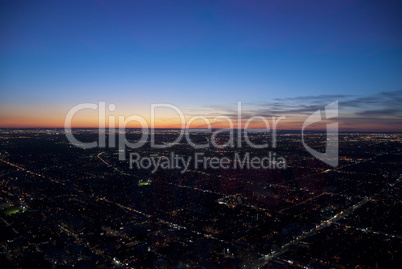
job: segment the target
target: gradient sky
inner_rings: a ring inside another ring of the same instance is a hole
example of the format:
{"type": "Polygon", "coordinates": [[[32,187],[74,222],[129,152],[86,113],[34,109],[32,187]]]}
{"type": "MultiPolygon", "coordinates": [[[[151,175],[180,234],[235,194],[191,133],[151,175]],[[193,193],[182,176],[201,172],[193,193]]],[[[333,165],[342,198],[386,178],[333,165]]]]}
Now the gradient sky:
{"type": "MultiPolygon", "coordinates": [[[[109,115],[140,115],[149,120],[150,103],[170,103],[180,108],[188,118],[194,115],[235,117],[238,100],[242,102],[244,116],[284,116],[288,118],[277,127],[284,129],[298,129],[308,115],[334,101],[339,101],[339,122],[342,130],[379,131],[402,131],[402,1],[150,1],[0,1],[0,127],[63,127],[66,114],[71,107],[84,102],[97,103],[101,101],[116,104],[117,110],[109,115]]],[[[76,115],[73,122],[76,127],[96,127],[96,111],[84,111],[76,115]]],[[[174,113],[167,111],[158,114],[157,127],[176,127],[178,118],[174,113]]]]}

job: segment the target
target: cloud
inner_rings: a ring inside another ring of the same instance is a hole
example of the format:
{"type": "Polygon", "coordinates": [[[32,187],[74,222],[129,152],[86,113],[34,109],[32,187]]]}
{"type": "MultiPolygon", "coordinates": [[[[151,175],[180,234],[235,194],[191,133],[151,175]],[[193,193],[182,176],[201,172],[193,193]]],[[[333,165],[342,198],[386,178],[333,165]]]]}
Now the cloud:
{"type": "Polygon", "coordinates": [[[400,109],[391,108],[387,109],[373,110],[368,110],[356,113],[357,115],[366,116],[373,116],[377,117],[388,116],[402,116],[402,110],[400,109]]]}
{"type": "MultiPolygon", "coordinates": [[[[339,117],[337,118],[342,130],[342,126],[346,129],[362,130],[366,129],[375,130],[385,130],[389,129],[402,131],[402,90],[396,91],[382,92],[366,96],[346,95],[340,94],[309,96],[300,96],[289,98],[275,98],[272,102],[258,103],[248,103],[242,104],[242,118],[245,119],[255,116],[259,116],[269,118],[273,117],[286,116],[286,121],[295,125],[302,124],[307,117],[316,111],[335,101],[339,101],[339,117]]],[[[227,116],[233,119],[237,118],[237,103],[232,106],[219,105],[205,106],[205,115],[211,118],[218,115],[222,116],[227,116]]]]}
{"type": "Polygon", "coordinates": [[[397,91],[387,92],[382,92],[370,96],[358,98],[344,102],[340,102],[340,105],[344,107],[358,108],[361,110],[354,113],[358,116],[369,116],[374,117],[401,116],[402,110],[402,105],[401,107],[402,99],[402,90],[397,91]]]}
{"type": "Polygon", "coordinates": [[[303,101],[316,102],[314,103],[321,102],[331,100],[343,99],[346,98],[353,97],[353,95],[342,95],[338,94],[340,95],[328,95],[308,96],[301,96],[289,98],[275,98],[272,100],[279,101],[303,101]]]}

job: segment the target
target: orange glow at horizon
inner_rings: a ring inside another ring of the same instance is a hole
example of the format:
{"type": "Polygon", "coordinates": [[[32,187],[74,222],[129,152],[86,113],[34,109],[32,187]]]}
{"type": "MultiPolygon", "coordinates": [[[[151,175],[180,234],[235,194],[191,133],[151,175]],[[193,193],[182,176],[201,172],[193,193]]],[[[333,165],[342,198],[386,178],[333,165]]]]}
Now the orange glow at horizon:
{"type": "MultiPolygon", "coordinates": [[[[64,128],[65,118],[71,107],[67,107],[47,106],[45,110],[40,106],[28,106],[22,107],[4,106],[0,108],[0,128],[64,128]]],[[[147,124],[146,128],[151,128],[151,119],[149,109],[142,108],[138,113],[129,113],[127,109],[123,109],[112,112],[108,111],[105,117],[105,125],[98,120],[99,114],[97,110],[85,109],[76,113],[73,117],[71,128],[97,128],[102,127],[109,128],[109,118],[116,123],[110,127],[118,128],[120,123],[119,116],[124,120],[131,116],[135,115],[139,116],[145,120],[147,124]]],[[[389,124],[385,121],[377,119],[363,121],[357,117],[351,117],[351,116],[338,118],[339,126],[340,131],[386,131],[401,132],[402,126],[400,123],[389,124]]],[[[156,110],[155,117],[155,128],[182,128],[179,115],[174,111],[161,110],[156,110]]],[[[287,115],[286,119],[277,120],[276,129],[281,130],[301,130],[304,121],[306,120],[307,116],[295,115],[287,115]]],[[[268,126],[260,119],[254,119],[248,124],[248,129],[267,129],[272,130],[274,127],[274,122],[272,118],[266,118],[268,126]]],[[[204,120],[198,118],[190,122],[191,117],[185,115],[184,127],[192,128],[205,129],[209,127],[204,120]]],[[[228,121],[224,119],[214,120],[214,116],[208,116],[207,119],[212,129],[225,129],[230,128],[228,121]]],[[[318,124],[313,124],[305,129],[307,130],[325,130],[327,121],[323,121],[318,124]]],[[[137,121],[129,121],[127,125],[121,127],[130,128],[143,128],[137,121]]],[[[234,130],[239,128],[237,118],[231,118],[234,130]]],[[[241,122],[241,128],[245,127],[246,123],[249,119],[243,118],[241,122]]]]}
{"type": "MultiPolygon", "coordinates": [[[[15,116],[7,117],[0,116],[0,128],[65,128],[64,123],[64,117],[57,117],[55,116],[49,117],[38,115],[30,115],[22,117],[15,116]]],[[[362,123],[356,124],[344,123],[340,120],[339,125],[340,131],[382,131],[401,132],[401,125],[390,126],[382,123],[362,123]]],[[[71,127],[74,128],[97,128],[101,127],[97,118],[90,117],[90,118],[80,116],[73,119],[71,127]]],[[[165,118],[161,119],[155,118],[155,128],[168,129],[178,129],[182,127],[179,119],[175,118],[169,119],[165,118]]],[[[276,126],[277,130],[301,130],[303,124],[303,120],[295,121],[295,119],[287,119],[285,120],[281,120],[276,126]]],[[[249,124],[248,129],[264,129],[273,130],[272,120],[268,119],[269,125],[267,128],[264,123],[260,121],[256,121],[249,124]]],[[[230,127],[227,121],[213,122],[211,121],[211,129],[226,129],[230,127]]],[[[202,124],[195,121],[188,127],[192,129],[204,129],[208,128],[207,124],[202,124]]],[[[316,124],[306,128],[306,130],[326,130],[326,124],[316,124]]],[[[143,128],[137,121],[133,121],[122,127],[129,128],[143,128]]],[[[109,121],[106,116],[106,121],[105,128],[119,128],[119,118],[115,116],[115,126],[109,126],[109,121]]],[[[146,129],[151,127],[150,117],[144,118],[147,123],[146,129]]],[[[238,129],[237,119],[233,119],[233,125],[234,129],[238,129]]],[[[242,120],[241,127],[245,127],[246,120],[242,120]]],[[[184,127],[188,123],[188,119],[185,120],[184,127]]]]}

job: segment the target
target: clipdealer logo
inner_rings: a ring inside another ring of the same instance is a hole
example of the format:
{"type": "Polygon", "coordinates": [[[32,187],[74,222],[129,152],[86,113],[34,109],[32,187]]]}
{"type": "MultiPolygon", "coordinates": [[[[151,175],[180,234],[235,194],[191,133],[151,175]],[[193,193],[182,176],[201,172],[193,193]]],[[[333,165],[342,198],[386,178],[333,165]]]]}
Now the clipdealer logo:
{"type": "MultiPolygon", "coordinates": [[[[306,144],[304,138],[305,138],[304,131],[306,127],[312,124],[323,120],[321,116],[321,110],[317,110],[311,115],[306,119],[302,127],[302,143],[306,150],[312,155],[323,162],[333,167],[338,166],[339,159],[338,154],[339,143],[338,142],[338,123],[336,122],[327,124],[326,129],[326,148],[325,153],[321,153],[313,149],[306,144]]],[[[325,115],[325,120],[334,118],[338,116],[338,101],[334,102],[326,106],[324,111],[325,115]]]]}
{"type": "Polygon", "coordinates": [[[108,116],[108,126],[106,126],[106,110],[113,112],[117,107],[113,104],[109,104],[107,110],[105,101],[98,104],[90,103],[79,104],[70,109],[65,118],[64,129],[69,142],[78,147],[87,149],[96,147],[103,148],[107,147],[112,148],[118,147],[119,151],[119,160],[126,160],[126,148],[136,149],[142,147],[149,141],[151,148],[168,148],[178,144],[184,137],[187,143],[195,149],[205,149],[213,146],[214,148],[221,149],[229,147],[234,148],[234,147],[241,148],[243,139],[250,148],[261,149],[271,147],[276,148],[276,132],[278,123],[287,117],[283,116],[279,117],[271,116],[271,123],[266,117],[258,116],[254,116],[250,118],[243,124],[241,106],[241,102],[238,102],[237,113],[237,126],[244,127],[236,133],[237,143],[235,143],[235,124],[234,120],[227,116],[217,116],[211,119],[201,115],[197,115],[192,117],[186,121],[184,113],[178,107],[171,104],[151,104],[150,119],[150,127],[144,117],[137,115],[131,115],[127,117],[119,115],[116,122],[116,116],[108,116]],[[180,127],[178,136],[174,141],[169,143],[157,144],[155,138],[156,108],[171,109],[177,113],[180,119],[180,127]],[[86,142],[79,141],[74,135],[71,127],[73,118],[75,114],[85,109],[97,110],[99,126],[98,131],[98,141],[86,142]],[[247,134],[255,130],[248,129],[250,124],[257,120],[261,121],[265,124],[264,132],[271,132],[271,143],[257,144],[253,143],[247,134]],[[194,143],[190,137],[191,132],[191,124],[197,120],[204,121],[207,128],[202,129],[211,133],[210,143],[198,144],[194,143]],[[126,131],[127,125],[132,122],[137,122],[141,127],[142,132],[140,140],[134,143],[128,141],[126,137],[126,131]],[[224,128],[213,131],[211,122],[218,120],[222,120],[227,122],[230,128],[224,128]],[[218,144],[216,137],[223,132],[229,132],[230,138],[225,144],[218,144]],[[106,132],[109,133],[108,145],[106,145],[106,132]],[[118,133],[118,140],[116,145],[116,133],[118,133]]]}
{"type": "MultiPolygon", "coordinates": [[[[112,112],[117,108],[114,104],[109,104],[106,109],[106,102],[99,102],[98,104],[90,103],[79,104],[70,109],[65,118],[65,130],[66,136],[70,143],[78,147],[86,149],[91,148],[118,148],[118,160],[126,160],[127,148],[138,149],[150,142],[150,148],[165,149],[176,145],[184,138],[192,148],[202,150],[212,146],[217,149],[230,148],[241,148],[244,140],[249,147],[256,149],[277,148],[277,126],[280,121],[287,118],[286,116],[272,117],[270,122],[266,117],[254,116],[243,122],[241,102],[238,102],[237,111],[237,117],[234,122],[232,118],[225,116],[215,116],[212,121],[221,120],[226,121],[229,127],[213,131],[210,119],[202,115],[192,116],[187,122],[184,114],[178,107],[171,104],[151,104],[150,119],[150,124],[141,116],[137,115],[123,116],[108,116],[108,126],[106,126],[106,117],[107,111],[112,112]],[[157,144],[155,138],[156,108],[172,109],[180,116],[180,128],[175,141],[169,143],[157,144]],[[71,126],[74,115],[84,109],[97,110],[99,123],[98,134],[98,141],[86,142],[79,141],[75,136],[71,126]],[[270,143],[256,144],[250,140],[248,133],[253,130],[248,129],[249,125],[256,120],[262,121],[266,127],[262,131],[272,134],[270,143]],[[207,143],[201,144],[194,143],[190,137],[191,131],[191,124],[197,120],[204,121],[207,127],[205,131],[210,132],[211,136],[207,143]],[[132,122],[137,122],[141,127],[141,137],[136,143],[127,141],[126,132],[127,125],[132,122]],[[217,143],[217,135],[223,132],[229,132],[229,140],[224,144],[217,143]],[[106,136],[108,132],[108,143],[106,146],[106,136]],[[236,120],[238,128],[234,128],[236,120]]],[[[176,155],[172,152],[170,157],[162,156],[157,158],[153,157],[142,157],[137,153],[133,152],[129,154],[131,170],[134,166],[138,169],[150,169],[154,172],[158,169],[182,169],[182,173],[188,170],[191,161],[196,169],[202,168],[223,169],[235,168],[248,169],[262,168],[267,169],[286,169],[286,162],[284,158],[269,151],[265,157],[252,157],[248,152],[241,157],[237,152],[232,158],[224,157],[202,157],[203,153],[197,152],[186,160],[181,156],[176,155]]],[[[302,143],[308,152],[318,159],[334,167],[338,165],[338,123],[327,124],[327,145],[325,153],[317,152],[306,144],[304,138],[304,131],[306,127],[321,120],[321,110],[317,110],[305,120],[302,129],[302,143]]],[[[338,116],[338,101],[325,106],[326,120],[338,116]]]]}
{"type": "Polygon", "coordinates": [[[286,160],[280,156],[276,156],[276,153],[268,152],[268,155],[263,157],[251,156],[249,152],[247,152],[243,155],[236,152],[233,154],[232,158],[226,157],[208,157],[202,152],[197,152],[192,156],[182,156],[173,152],[171,152],[169,156],[151,157],[142,157],[137,153],[130,153],[129,169],[137,168],[138,170],[142,169],[151,170],[151,174],[159,170],[164,170],[179,169],[181,173],[194,169],[195,170],[220,169],[248,169],[246,170],[255,169],[286,169],[286,160]]]}

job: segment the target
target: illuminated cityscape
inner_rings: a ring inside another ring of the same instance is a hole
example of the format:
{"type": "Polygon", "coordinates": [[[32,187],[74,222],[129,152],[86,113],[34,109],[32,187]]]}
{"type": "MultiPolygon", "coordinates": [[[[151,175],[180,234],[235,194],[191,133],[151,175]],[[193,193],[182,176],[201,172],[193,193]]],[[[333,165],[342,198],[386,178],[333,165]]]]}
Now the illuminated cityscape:
{"type": "Polygon", "coordinates": [[[20,269],[109,268],[283,269],[375,269],[402,268],[402,15],[402,1],[352,0],[322,1],[312,0],[79,0],[0,0],[0,268],[20,269]]]}
{"type": "MultiPolygon", "coordinates": [[[[190,168],[184,174],[178,169],[153,171],[134,167],[129,168],[129,160],[119,162],[117,149],[82,149],[72,146],[65,136],[63,130],[54,129],[10,130],[2,129],[1,133],[2,235],[2,264],[25,267],[33,261],[42,267],[71,267],[190,268],[333,268],[360,266],[386,268],[398,267],[401,263],[401,178],[401,147],[402,135],[397,133],[340,133],[339,167],[330,168],[307,153],[300,143],[300,133],[279,131],[276,153],[287,160],[287,169],[216,169],[190,168]]],[[[136,151],[156,160],[171,151],[182,156],[190,156],[195,151],[183,142],[170,149],[153,149],[147,145],[136,151]]],[[[228,148],[216,150],[205,149],[204,156],[233,156],[233,151],[248,152],[254,156],[264,155],[265,150],[244,147],[240,150],[228,148]]],[[[319,148],[325,139],[325,133],[308,133],[312,147],[319,148]]],[[[97,130],[76,130],[76,138],[92,140],[97,138],[97,130]]],[[[155,132],[160,143],[174,134],[174,130],[160,130],[155,132]]],[[[137,130],[127,130],[127,138],[134,139],[140,135],[137,130]]],[[[266,138],[267,133],[257,133],[252,136],[255,140],[266,138]]],[[[211,133],[194,133],[205,140],[211,133]]]]}

